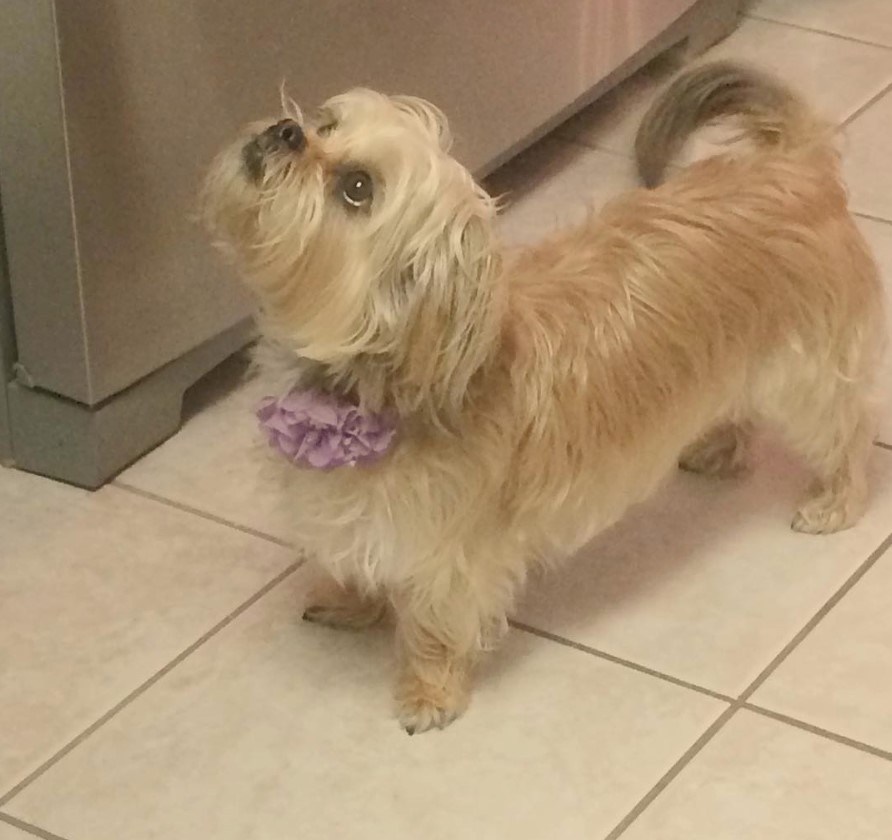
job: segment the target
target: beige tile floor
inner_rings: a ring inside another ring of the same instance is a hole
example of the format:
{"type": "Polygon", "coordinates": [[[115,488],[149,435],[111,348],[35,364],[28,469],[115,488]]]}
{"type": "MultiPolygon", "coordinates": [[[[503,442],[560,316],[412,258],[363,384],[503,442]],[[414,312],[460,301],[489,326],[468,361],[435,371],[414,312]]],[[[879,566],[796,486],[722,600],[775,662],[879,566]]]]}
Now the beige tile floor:
{"type": "MultiPolygon", "coordinates": [[[[469,714],[446,732],[408,739],[390,717],[391,648],[386,634],[343,635],[304,625],[299,620],[308,574],[287,544],[288,520],[254,466],[250,407],[257,396],[233,362],[197,390],[184,430],[95,495],[15,472],[0,471],[0,840],[40,837],[68,840],[273,840],[309,837],[553,840],[859,840],[892,838],[892,405],[887,404],[873,461],[874,505],[857,529],[825,539],[794,534],[786,527],[805,475],[780,449],[766,443],[751,477],[734,484],[683,476],[586,549],[560,573],[532,582],[507,643],[486,665],[469,714]]],[[[744,56],[784,74],[845,126],[852,203],[892,287],[892,160],[886,151],[892,130],[892,7],[887,0],[762,0],[716,54],[744,56]]],[[[491,179],[492,189],[508,194],[503,231],[513,243],[527,242],[635,183],[628,152],[636,119],[666,72],[657,65],[554,133],[491,179]]],[[[891,364],[883,374],[884,393],[892,398],[891,364]]]]}

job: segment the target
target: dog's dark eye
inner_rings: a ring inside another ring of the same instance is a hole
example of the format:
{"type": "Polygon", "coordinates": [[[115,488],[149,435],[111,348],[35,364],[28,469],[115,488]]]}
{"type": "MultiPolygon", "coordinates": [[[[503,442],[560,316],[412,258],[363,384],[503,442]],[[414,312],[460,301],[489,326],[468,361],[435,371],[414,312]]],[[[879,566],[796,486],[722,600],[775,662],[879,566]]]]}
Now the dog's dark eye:
{"type": "Polygon", "coordinates": [[[354,208],[360,208],[365,206],[371,201],[373,194],[373,185],[372,180],[368,173],[360,170],[354,170],[346,173],[342,176],[340,185],[342,197],[345,203],[354,208]]]}
{"type": "Polygon", "coordinates": [[[320,126],[316,129],[316,134],[323,137],[328,135],[336,129],[338,125],[336,121],[331,121],[327,123],[320,126]]]}

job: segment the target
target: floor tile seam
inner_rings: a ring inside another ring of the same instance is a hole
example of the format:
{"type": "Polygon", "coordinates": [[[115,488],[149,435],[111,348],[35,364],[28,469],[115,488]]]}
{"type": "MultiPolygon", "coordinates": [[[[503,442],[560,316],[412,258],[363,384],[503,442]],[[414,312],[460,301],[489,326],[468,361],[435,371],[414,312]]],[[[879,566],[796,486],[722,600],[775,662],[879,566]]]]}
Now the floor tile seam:
{"type": "Polygon", "coordinates": [[[685,689],[728,703],[746,704],[749,698],[785,660],[836,605],[845,597],[892,545],[891,532],[840,585],[784,647],[759,673],[738,696],[729,695],[624,657],[619,656],[528,623],[512,619],[509,623],[515,629],[575,650],[685,689]]]}
{"type": "Polygon", "coordinates": [[[855,121],[892,92],[892,77],[884,85],[865,100],[862,104],[858,106],[849,114],[840,121],[837,127],[838,131],[843,132],[851,126],[855,121]]]}
{"type": "Polygon", "coordinates": [[[304,561],[300,559],[295,561],[269,581],[163,666],[146,679],[92,723],[67,742],[50,757],[6,792],[0,796],[0,808],[4,807],[17,796],[96,732],[148,691],[165,676],[181,664],[300,568],[304,561]]]}
{"type": "Polygon", "coordinates": [[[756,13],[747,13],[743,16],[748,19],[783,26],[800,31],[817,34],[860,45],[892,51],[892,45],[882,43],[819,28],[777,19],[756,13]]]}
{"type": "Polygon", "coordinates": [[[524,622],[511,620],[510,625],[517,630],[580,652],[670,684],[729,704],[736,702],[736,698],[654,668],[642,664],[630,659],[618,656],[524,622]]]}
{"type": "Polygon", "coordinates": [[[274,535],[233,521],[199,508],[119,480],[111,482],[110,486],[139,497],[157,503],[184,513],[188,513],[217,524],[274,544],[285,548],[294,549],[294,545],[274,535]]]}
{"type": "Polygon", "coordinates": [[[673,685],[728,703],[745,704],[752,695],[783,663],[789,656],[868,572],[892,545],[892,533],[890,533],[878,545],[826,600],[782,649],[757,675],[737,697],[729,695],[624,657],[619,656],[525,622],[510,620],[510,625],[518,630],[655,678],[673,685]]]}
{"type": "MultiPolygon", "coordinates": [[[[604,840],[616,840],[631,825],[728,722],[739,709],[743,708],[887,760],[892,760],[892,754],[880,749],[748,702],[746,698],[772,673],[802,640],[823,618],[857,583],[887,550],[892,542],[891,533],[819,610],[785,649],[783,659],[777,658],[753,682],[736,700],[626,660],[519,622],[511,622],[518,629],[648,675],[729,703],[728,707],[697,739],[612,831],[604,840]]],[[[62,749],[51,759],[0,799],[0,807],[5,804],[149,688],[301,566],[301,561],[297,561],[198,640],[62,749]]],[[[49,840],[65,840],[0,811],[0,819],[49,840]]]]}
{"type": "MultiPolygon", "coordinates": [[[[732,701],[723,712],[695,741],[660,779],[636,804],[603,840],[618,840],[625,832],[691,762],[740,709],[761,710],[757,705],[748,703],[748,699],[754,692],[783,662],[820,622],[864,576],[892,545],[892,534],[889,534],[868,557],[846,580],[782,650],[736,699],[727,698],[732,701]]],[[[527,625],[513,624],[518,627],[585,652],[598,655],[594,649],[527,625]]],[[[645,673],[658,678],[662,677],[675,684],[679,684],[676,679],[644,668],[645,673]]],[[[883,754],[876,748],[857,742],[864,751],[874,755],[883,754]]],[[[691,684],[685,686],[716,697],[714,693],[691,684]]],[[[642,671],[640,666],[624,662],[618,662],[642,671]]],[[[795,721],[802,729],[812,726],[803,722],[795,721]]],[[[850,740],[837,735],[833,740],[850,740]]],[[[795,725],[792,718],[787,724],[795,725]]],[[[611,662],[616,659],[607,655],[611,662]]]]}
{"type": "Polygon", "coordinates": [[[817,725],[792,715],[788,715],[759,704],[744,702],[741,708],[795,728],[805,731],[822,738],[869,754],[887,761],[892,762],[892,752],[876,746],[869,743],[817,725]]]}
{"type": "Polygon", "coordinates": [[[618,840],[626,831],[672,783],[728,723],[742,706],[736,703],[727,707],[674,763],[606,836],[603,840],[618,840]]]}
{"type": "Polygon", "coordinates": [[[68,839],[51,832],[27,821],[12,816],[4,812],[0,812],[0,824],[7,824],[25,833],[41,838],[41,840],[66,840],[68,839]]]}
{"type": "Polygon", "coordinates": [[[892,532],[886,536],[868,556],[843,582],[805,623],[778,653],[738,696],[737,702],[743,704],[770,678],[824,619],[845,597],[874,566],[892,545],[892,532]]]}
{"type": "Polygon", "coordinates": [[[673,782],[691,763],[728,723],[735,714],[742,710],[763,716],[783,724],[884,760],[892,761],[892,754],[865,742],[858,741],[797,719],[742,700],[737,700],[724,711],[695,741],[660,779],[634,806],[609,834],[603,840],[618,840],[625,832],[673,782]]]}
{"type": "Polygon", "coordinates": [[[856,210],[851,211],[854,216],[886,225],[892,225],[892,219],[887,218],[862,211],[856,210]]]}

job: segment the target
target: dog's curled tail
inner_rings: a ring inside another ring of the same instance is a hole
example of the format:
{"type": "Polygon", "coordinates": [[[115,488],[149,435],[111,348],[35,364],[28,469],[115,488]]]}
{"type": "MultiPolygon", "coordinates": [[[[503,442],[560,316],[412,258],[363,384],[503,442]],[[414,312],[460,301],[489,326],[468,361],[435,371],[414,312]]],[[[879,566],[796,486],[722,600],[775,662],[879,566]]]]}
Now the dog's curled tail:
{"type": "Polygon", "coordinates": [[[716,61],[695,67],[682,73],[659,95],[642,120],[635,141],[635,153],[639,173],[645,185],[651,187],[660,183],[668,166],[694,131],[709,121],[722,117],[739,117],[746,135],[759,145],[787,149],[829,142],[832,132],[830,125],[822,120],[787,86],[769,74],[747,65],[731,61],[716,61]]]}

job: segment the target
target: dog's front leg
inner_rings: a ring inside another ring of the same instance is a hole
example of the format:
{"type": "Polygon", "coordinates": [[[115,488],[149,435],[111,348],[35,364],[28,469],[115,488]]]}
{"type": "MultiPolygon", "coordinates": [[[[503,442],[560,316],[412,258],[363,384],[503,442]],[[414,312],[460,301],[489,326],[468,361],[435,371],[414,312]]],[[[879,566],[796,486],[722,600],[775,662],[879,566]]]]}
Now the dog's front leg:
{"type": "Polygon", "coordinates": [[[447,726],[464,711],[469,702],[474,669],[482,649],[491,647],[507,626],[506,618],[514,588],[509,572],[491,563],[467,564],[478,571],[479,578],[472,579],[456,571],[452,576],[439,576],[435,582],[416,579],[412,585],[391,595],[395,612],[400,663],[396,697],[399,720],[409,734],[447,726]]]}
{"type": "Polygon", "coordinates": [[[469,607],[456,599],[445,599],[437,605],[421,602],[417,593],[404,593],[395,599],[400,668],[396,692],[397,711],[400,723],[410,735],[433,728],[443,728],[460,715],[468,705],[476,648],[468,639],[469,627],[459,627],[474,619],[463,614],[469,607]]]}

